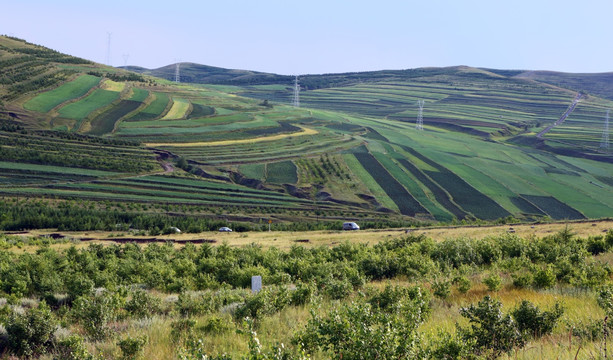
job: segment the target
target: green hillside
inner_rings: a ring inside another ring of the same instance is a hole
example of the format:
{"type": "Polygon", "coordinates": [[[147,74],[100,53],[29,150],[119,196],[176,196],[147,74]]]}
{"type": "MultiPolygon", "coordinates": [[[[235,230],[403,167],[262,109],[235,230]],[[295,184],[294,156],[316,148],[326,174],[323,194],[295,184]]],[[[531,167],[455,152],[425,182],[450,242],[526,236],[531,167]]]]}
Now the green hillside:
{"type": "Polygon", "coordinates": [[[588,93],[583,95],[566,119],[539,138],[535,135],[562,117],[578,94],[575,90],[521,77],[522,72],[460,67],[301,76],[300,107],[291,107],[293,78],[287,76],[223,69],[182,63],[181,85],[146,74],[155,74],[172,80],[173,66],[139,74],[88,62],[12,38],[0,37],[1,98],[0,167],[6,170],[0,178],[0,194],[5,198],[40,198],[64,201],[105,201],[130,210],[133,205],[152,214],[162,212],[180,216],[233,219],[258,225],[272,217],[279,223],[326,222],[333,224],[350,219],[376,226],[424,221],[496,220],[510,217],[527,220],[600,218],[613,215],[613,157],[599,149],[604,116],[613,101],[588,93]],[[424,100],[423,130],[416,130],[417,100],[424,100]]]}

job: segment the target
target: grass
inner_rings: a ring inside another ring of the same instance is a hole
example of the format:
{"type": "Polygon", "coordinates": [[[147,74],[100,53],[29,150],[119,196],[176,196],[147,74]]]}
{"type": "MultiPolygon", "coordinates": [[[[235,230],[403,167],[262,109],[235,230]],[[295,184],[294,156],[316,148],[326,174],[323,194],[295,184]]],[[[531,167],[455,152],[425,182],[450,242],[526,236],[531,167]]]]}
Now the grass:
{"type": "Polygon", "coordinates": [[[110,91],[119,92],[123,91],[127,83],[123,82],[117,82],[110,80],[106,79],[101,85],[101,88],[110,91]]]}
{"type": "Polygon", "coordinates": [[[119,98],[119,93],[117,92],[100,89],[97,89],[86,97],[74,103],[69,104],[59,109],[60,116],[72,119],[79,120],[84,118],[92,112],[108,105],[119,98]]]}
{"type": "Polygon", "coordinates": [[[270,163],[266,165],[266,180],[271,183],[280,184],[294,184],[298,182],[297,173],[297,169],[295,164],[291,161],[284,161],[282,162],[270,163]]]}
{"type": "Polygon", "coordinates": [[[167,106],[170,100],[166,93],[156,92],[152,92],[151,95],[153,95],[153,100],[144,109],[133,116],[126,120],[129,121],[137,121],[153,119],[159,117],[163,113],[167,106]]]}
{"type": "Polygon", "coordinates": [[[91,121],[91,128],[87,133],[94,135],[102,135],[110,133],[114,130],[116,122],[131,112],[137,109],[141,104],[140,102],[132,100],[122,100],[118,105],[111,108],[101,114],[91,121]]]}
{"type": "Polygon", "coordinates": [[[185,118],[185,117],[191,103],[187,100],[179,98],[173,98],[173,102],[172,106],[168,112],[162,118],[162,120],[173,120],[185,118]]]}
{"type": "Polygon", "coordinates": [[[145,99],[149,96],[150,92],[146,90],[139,88],[134,88],[133,86],[132,91],[132,95],[129,99],[129,100],[141,102],[145,101],[145,99]]]}
{"type": "Polygon", "coordinates": [[[43,113],[47,113],[57,106],[64,102],[81,97],[100,82],[100,78],[92,75],[81,75],[72,81],[64,84],[55,89],[39,94],[28,101],[24,104],[24,108],[30,110],[43,113]]]}

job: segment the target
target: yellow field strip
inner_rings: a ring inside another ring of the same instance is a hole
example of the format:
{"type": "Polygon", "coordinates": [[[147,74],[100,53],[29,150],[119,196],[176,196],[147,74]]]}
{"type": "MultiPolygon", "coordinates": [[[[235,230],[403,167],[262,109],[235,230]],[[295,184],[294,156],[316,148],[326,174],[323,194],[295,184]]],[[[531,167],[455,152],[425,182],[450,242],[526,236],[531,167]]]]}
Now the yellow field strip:
{"type": "Polygon", "coordinates": [[[145,145],[149,147],[194,147],[215,146],[219,146],[240,144],[279,140],[285,138],[296,136],[313,135],[318,134],[318,131],[316,130],[299,126],[302,130],[301,132],[285,134],[274,135],[270,136],[247,139],[233,140],[229,140],[206,142],[175,143],[146,143],[145,145]]]}
{"type": "Polygon", "coordinates": [[[188,100],[177,98],[173,98],[173,103],[170,110],[168,112],[161,120],[174,120],[184,118],[186,113],[189,108],[190,104],[188,100]]]}
{"type": "Polygon", "coordinates": [[[122,82],[117,82],[110,80],[107,79],[102,83],[101,88],[105,90],[116,92],[120,92],[124,90],[126,84],[122,82]]]}

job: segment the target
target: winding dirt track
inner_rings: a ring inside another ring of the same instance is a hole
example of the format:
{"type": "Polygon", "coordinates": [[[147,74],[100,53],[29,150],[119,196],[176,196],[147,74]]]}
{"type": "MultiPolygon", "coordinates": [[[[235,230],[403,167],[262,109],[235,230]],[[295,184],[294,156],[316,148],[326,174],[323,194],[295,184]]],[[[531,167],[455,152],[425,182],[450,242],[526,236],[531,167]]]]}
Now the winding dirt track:
{"type": "Polygon", "coordinates": [[[583,96],[581,93],[578,93],[574,99],[572,103],[567,110],[556,122],[551,125],[550,125],[536,135],[537,138],[542,139],[543,136],[556,126],[557,126],[563,123],[568,116],[572,113],[580,100],[583,96]]]}

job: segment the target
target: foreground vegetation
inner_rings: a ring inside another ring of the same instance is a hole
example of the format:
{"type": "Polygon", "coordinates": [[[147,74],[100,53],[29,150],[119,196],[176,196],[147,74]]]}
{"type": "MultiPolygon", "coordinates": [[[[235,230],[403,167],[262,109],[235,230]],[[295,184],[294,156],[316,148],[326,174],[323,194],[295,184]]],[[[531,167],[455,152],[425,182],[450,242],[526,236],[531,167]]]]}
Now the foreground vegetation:
{"type": "Polygon", "coordinates": [[[577,353],[597,357],[603,354],[599,345],[609,325],[602,319],[613,311],[612,269],[609,263],[613,246],[613,233],[585,238],[575,237],[568,228],[548,237],[525,239],[511,234],[474,240],[462,238],[436,242],[423,236],[406,236],[383,241],[373,246],[348,242],[331,247],[306,247],[294,245],[287,251],[253,245],[238,247],[187,244],[177,249],[172,243],[141,246],[135,244],[58,247],[52,239],[33,240],[27,252],[16,252],[17,237],[5,234],[0,240],[1,303],[2,343],[5,356],[75,359],[98,358],[230,359],[417,358],[532,358],[534,347],[539,347],[543,358],[573,358],[577,353]],[[253,275],[261,275],[265,287],[256,294],[248,290],[253,275]]]}

